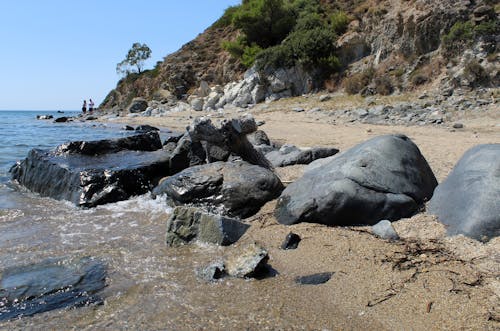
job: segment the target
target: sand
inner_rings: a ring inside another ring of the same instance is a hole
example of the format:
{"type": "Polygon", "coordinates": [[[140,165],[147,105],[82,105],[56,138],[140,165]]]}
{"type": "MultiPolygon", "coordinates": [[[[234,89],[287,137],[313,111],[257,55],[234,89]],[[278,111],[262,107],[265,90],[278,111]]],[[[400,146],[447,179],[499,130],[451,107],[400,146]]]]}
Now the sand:
{"type": "MultiPolygon", "coordinates": [[[[275,200],[264,206],[258,214],[246,220],[253,225],[237,245],[256,240],[269,250],[270,264],[279,274],[280,282],[293,281],[293,277],[326,271],[335,272],[329,282],[322,285],[293,287],[292,292],[271,290],[273,295],[288,303],[272,308],[277,320],[285,320],[293,314],[295,322],[298,318],[304,323],[291,325],[289,329],[392,329],[405,330],[462,329],[489,330],[500,329],[500,237],[485,244],[462,236],[447,237],[445,228],[432,216],[423,213],[392,223],[403,240],[391,242],[374,237],[368,227],[329,227],[317,224],[279,225],[273,215],[275,200]],[[281,242],[291,230],[303,237],[298,249],[286,251],[280,249],[281,242]]],[[[494,105],[486,111],[473,114],[455,114],[455,119],[440,126],[388,126],[353,123],[332,122],[321,112],[310,113],[306,111],[315,106],[305,98],[295,98],[269,104],[258,105],[243,112],[233,109],[221,114],[194,112],[173,113],[165,117],[153,117],[119,118],[114,121],[130,124],[148,124],[182,132],[195,116],[209,115],[215,120],[237,116],[245,112],[251,113],[258,121],[266,121],[261,127],[273,141],[301,146],[330,146],[344,150],[377,135],[402,132],[415,142],[430,165],[439,181],[443,180],[466,150],[478,144],[500,143],[500,110],[494,105]],[[464,124],[464,129],[451,129],[455,120],[464,124]],[[298,105],[307,110],[299,113],[291,110],[298,105]]],[[[276,169],[283,182],[289,183],[302,175],[303,165],[276,169]]],[[[335,99],[321,107],[335,109],[335,99]]],[[[273,286],[271,281],[263,280],[263,286],[273,286]]],[[[256,313],[250,307],[248,313],[256,313]]]]}

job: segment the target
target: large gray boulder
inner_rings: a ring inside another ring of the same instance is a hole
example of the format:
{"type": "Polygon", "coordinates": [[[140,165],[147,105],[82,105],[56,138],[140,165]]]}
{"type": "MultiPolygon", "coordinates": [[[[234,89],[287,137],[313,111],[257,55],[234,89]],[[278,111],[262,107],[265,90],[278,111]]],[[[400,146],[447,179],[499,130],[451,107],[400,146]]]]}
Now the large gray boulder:
{"type": "Polygon", "coordinates": [[[279,150],[271,151],[265,155],[274,167],[283,167],[298,164],[308,164],[315,160],[332,156],[338,153],[340,151],[336,148],[320,147],[316,147],[308,149],[303,150],[298,148],[294,146],[288,146],[284,145],[279,150]]]}
{"type": "Polygon", "coordinates": [[[231,216],[246,217],[250,216],[257,212],[263,204],[277,197],[283,189],[283,185],[279,179],[271,170],[244,162],[216,162],[188,168],[177,174],[166,179],[152,191],[154,195],[166,194],[170,202],[175,205],[193,204],[206,210],[231,216]]]}
{"type": "Polygon", "coordinates": [[[167,222],[167,227],[166,242],[167,246],[177,246],[190,243],[196,240],[206,243],[210,243],[224,246],[229,245],[237,241],[246,231],[250,226],[236,219],[213,214],[208,214],[197,208],[192,207],[178,206],[173,211],[167,222]]]}
{"type": "Polygon", "coordinates": [[[462,234],[480,240],[486,241],[500,235],[500,144],[486,144],[476,146],[470,149],[463,155],[447,178],[436,189],[433,197],[428,205],[428,212],[437,215],[439,220],[447,226],[449,235],[462,234]]]}
{"type": "Polygon", "coordinates": [[[148,102],[143,98],[138,97],[133,99],[127,109],[129,113],[140,113],[144,111],[148,108],[148,102]]]}
{"type": "Polygon", "coordinates": [[[363,224],[372,225],[383,219],[394,221],[414,214],[431,197],[437,182],[432,171],[416,145],[405,135],[387,135],[373,138],[331,158],[330,161],[305,173],[303,177],[288,186],[282,193],[276,206],[275,215],[280,223],[291,224],[302,222],[312,222],[330,225],[354,225],[363,224]]]}
{"type": "Polygon", "coordinates": [[[34,192],[59,200],[69,200],[78,206],[91,207],[102,204],[124,200],[132,196],[143,194],[155,187],[161,178],[169,174],[169,154],[161,148],[161,141],[157,132],[150,132],[140,135],[117,139],[94,141],[80,141],[64,144],[53,150],[32,149],[24,160],[17,162],[10,170],[12,178],[22,185],[34,192]]]}

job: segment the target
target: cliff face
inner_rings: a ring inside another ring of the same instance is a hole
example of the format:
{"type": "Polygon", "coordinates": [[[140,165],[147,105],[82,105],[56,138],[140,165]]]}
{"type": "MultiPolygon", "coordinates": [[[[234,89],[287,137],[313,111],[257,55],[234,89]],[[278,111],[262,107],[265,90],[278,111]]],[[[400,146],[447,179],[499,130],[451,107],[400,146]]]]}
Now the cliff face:
{"type": "MultiPolygon", "coordinates": [[[[369,94],[378,93],[386,94],[414,88],[418,85],[428,84],[447,71],[449,83],[463,84],[464,79],[460,78],[467,63],[479,62],[486,72],[490,72],[491,78],[498,83],[498,34],[490,31],[498,32],[498,4],[494,7],[489,5],[497,2],[486,0],[440,0],[319,0],[325,15],[342,9],[349,17],[350,22],[346,32],[337,41],[337,53],[342,66],[342,71],[323,82],[313,82],[316,88],[338,89],[343,86],[348,92],[369,94]],[[468,36],[469,31],[461,32],[473,40],[470,44],[459,35],[450,43],[464,43],[463,50],[452,56],[443,51],[443,37],[453,29],[457,22],[470,22],[472,27],[482,24],[490,29],[481,38],[468,36]]],[[[223,28],[212,26],[178,51],[166,57],[155,69],[140,75],[131,74],[119,82],[116,89],[111,92],[100,107],[104,108],[125,109],[134,97],[142,97],[148,100],[156,100],[164,104],[173,103],[190,95],[205,81],[211,86],[222,85],[242,79],[245,68],[220,47],[222,40],[235,40],[239,32],[230,26],[223,28]]],[[[295,85],[301,82],[290,82],[295,85]]]]}

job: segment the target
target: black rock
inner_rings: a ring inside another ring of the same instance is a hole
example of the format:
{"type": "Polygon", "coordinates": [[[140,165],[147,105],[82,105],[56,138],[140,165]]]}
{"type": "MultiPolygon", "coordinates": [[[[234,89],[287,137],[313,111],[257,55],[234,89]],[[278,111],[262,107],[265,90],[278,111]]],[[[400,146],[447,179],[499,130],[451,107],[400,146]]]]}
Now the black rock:
{"type": "Polygon", "coordinates": [[[286,250],[292,249],[296,249],[297,248],[300,241],[301,241],[301,237],[297,234],[290,232],[286,237],[281,246],[281,249],[286,250]]]}
{"type": "Polygon", "coordinates": [[[66,122],[70,120],[70,117],[68,117],[62,116],[64,117],[59,117],[54,120],[54,122],[58,123],[62,123],[66,122]]]}
{"type": "Polygon", "coordinates": [[[428,205],[428,212],[437,215],[438,220],[447,225],[449,235],[462,234],[480,240],[485,241],[500,235],[500,144],[486,144],[473,147],[465,153],[445,180],[436,189],[433,197],[428,205]]]}
{"type": "Polygon", "coordinates": [[[248,139],[252,145],[271,145],[271,144],[270,140],[265,132],[261,130],[258,130],[248,135],[248,139]]]}
{"type": "Polygon", "coordinates": [[[177,144],[179,141],[184,135],[184,133],[173,133],[167,137],[163,143],[164,146],[168,144],[173,143],[177,144]]]}
{"type": "Polygon", "coordinates": [[[87,116],[85,118],[86,121],[90,121],[97,120],[98,118],[98,117],[91,115],[87,116]]]}
{"type": "Polygon", "coordinates": [[[144,133],[152,131],[160,131],[160,129],[153,126],[147,125],[140,125],[135,128],[135,131],[140,133],[144,133]]]}
{"type": "Polygon", "coordinates": [[[122,130],[129,131],[133,131],[135,130],[132,126],[126,125],[123,127],[122,126],[122,130]]]}
{"type": "Polygon", "coordinates": [[[316,285],[323,284],[330,280],[332,276],[335,273],[331,272],[323,272],[325,273],[320,273],[304,276],[297,277],[295,280],[296,283],[303,285],[316,285]]]}
{"type": "Polygon", "coordinates": [[[305,150],[301,150],[294,146],[287,146],[287,148],[280,148],[280,150],[268,152],[265,156],[271,163],[275,167],[281,167],[293,165],[298,164],[308,164],[318,159],[332,156],[338,153],[340,151],[335,148],[330,148],[316,147],[309,149],[305,150]]]}
{"type": "Polygon", "coordinates": [[[149,133],[145,135],[156,135],[156,143],[153,137],[130,137],[114,140],[108,140],[88,142],[75,142],[62,145],[51,151],[36,149],[31,150],[26,159],[18,162],[10,170],[13,179],[32,191],[55,199],[71,201],[78,206],[91,207],[101,204],[123,200],[135,195],[144,194],[156,186],[160,179],[168,174],[169,156],[164,150],[144,151],[140,149],[151,150],[162,145],[156,133],[149,133]]]}
{"type": "Polygon", "coordinates": [[[283,185],[277,176],[271,170],[244,162],[216,162],[203,165],[191,167],[166,179],[157,187],[153,191],[153,195],[167,194],[169,200],[175,205],[191,204],[213,212],[225,214],[230,216],[247,217],[257,212],[263,204],[277,197],[283,189],[283,185]]]}
{"type": "Polygon", "coordinates": [[[0,321],[12,319],[24,316],[31,316],[35,314],[66,307],[79,307],[91,304],[100,304],[104,301],[96,294],[106,286],[106,267],[100,262],[87,257],[75,260],[51,259],[37,264],[19,267],[14,267],[4,270],[0,282],[0,321]]]}
{"type": "Polygon", "coordinates": [[[413,215],[431,197],[437,182],[432,171],[416,145],[404,135],[388,135],[374,138],[358,145],[336,156],[323,160],[323,165],[314,167],[305,172],[304,176],[288,186],[282,193],[276,206],[275,215],[281,224],[293,224],[301,222],[312,222],[330,225],[355,225],[362,224],[373,225],[382,219],[395,220],[413,215]]]}

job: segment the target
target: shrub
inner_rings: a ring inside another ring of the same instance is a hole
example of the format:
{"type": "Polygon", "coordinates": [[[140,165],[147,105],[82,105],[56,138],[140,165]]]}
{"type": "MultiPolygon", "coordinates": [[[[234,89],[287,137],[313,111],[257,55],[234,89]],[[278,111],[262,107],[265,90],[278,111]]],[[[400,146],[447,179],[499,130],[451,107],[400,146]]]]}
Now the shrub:
{"type": "Polygon", "coordinates": [[[374,79],[375,87],[376,92],[381,95],[389,95],[393,93],[394,89],[392,82],[390,78],[386,76],[379,76],[374,79]]]}
{"type": "Polygon", "coordinates": [[[490,82],[489,81],[489,76],[485,69],[476,61],[478,60],[471,60],[465,65],[464,70],[464,74],[467,79],[474,85],[485,85],[490,82]]]}
{"type": "Polygon", "coordinates": [[[347,27],[350,21],[349,17],[345,12],[341,11],[337,11],[330,15],[329,22],[330,20],[330,25],[333,30],[337,35],[341,35],[347,31],[347,27]]]}
{"type": "Polygon", "coordinates": [[[244,50],[246,46],[246,41],[244,37],[239,37],[234,41],[222,41],[221,47],[232,55],[233,57],[237,58],[241,58],[244,52],[244,50]]]}
{"type": "Polygon", "coordinates": [[[470,20],[466,22],[457,22],[453,25],[448,33],[443,36],[442,40],[443,46],[446,52],[450,54],[455,54],[459,52],[465,45],[469,44],[473,37],[473,24],[470,20]]]}
{"type": "Polygon", "coordinates": [[[374,74],[374,68],[369,68],[362,72],[354,74],[350,76],[345,78],[343,82],[343,86],[347,94],[356,94],[360,92],[363,88],[369,85],[372,79],[374,74]]]}
{"type": "Polygon", "coordinates": [[[245,47],[243,53],[241,57],[241,61],[244,66],[248,68],[250,68],[254,63],[257,56],[261,51],[262,53],[262,48],[255,44],[251,45],[253,46],[249,46],[245,47]]]}
{"type": "Polygon", "coordinates": [[[415,86],[421,85],[424,84],[429,81],[429,77],[421,72],[417,71],[416,71],[411,75],[410,79],[411,83],[415,86]]]}
{"type": "Polygon", "coordinates": [[[233,18],[236,12],[239,10],[239,6],[230,6],[225,10],[223,15],[214,23],[214,26],[220,28],[228,26],[232,24],[233,18]]]}

